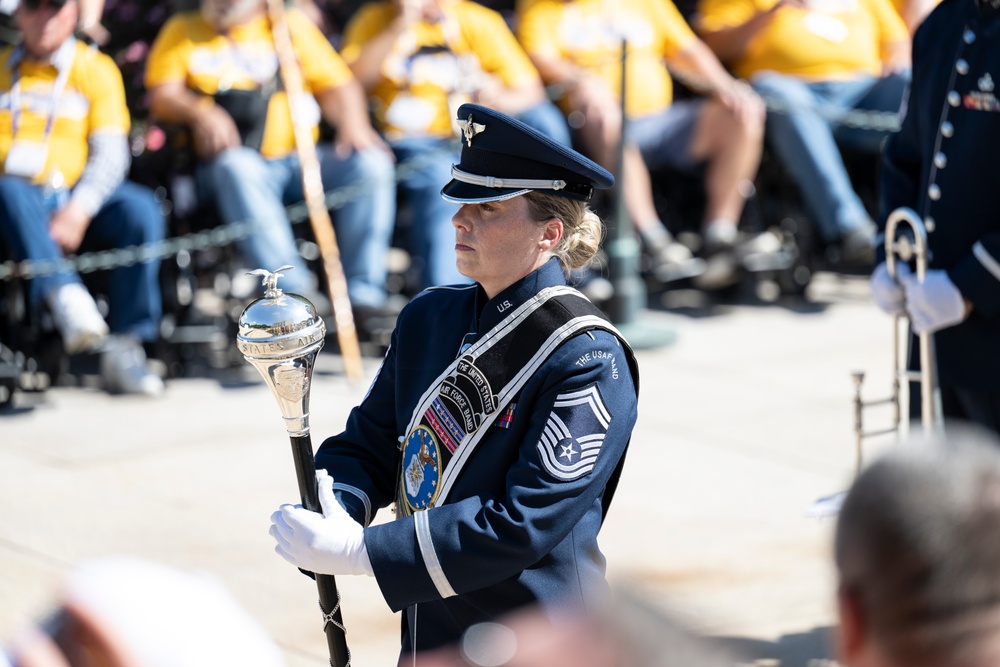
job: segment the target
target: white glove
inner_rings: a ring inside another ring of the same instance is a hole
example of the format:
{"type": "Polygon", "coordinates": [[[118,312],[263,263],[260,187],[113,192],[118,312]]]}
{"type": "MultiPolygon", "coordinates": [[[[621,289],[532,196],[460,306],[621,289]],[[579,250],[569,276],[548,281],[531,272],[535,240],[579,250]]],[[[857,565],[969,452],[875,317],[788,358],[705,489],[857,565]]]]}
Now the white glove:
{"type": "Polygon", "coordinates": [[[903,282],[906,300],[906,308],[910,317],[914,333],[934,332],[962,322],[966,316],[966,306],[963,298],[944,270],[932,270],[927,272],[923,284],[912,274],[903,282]]]}
{"type": "Polygon", "coordinates": [[[309,572],[332,575],[363,574],[375,576],[364,541],[364,528],[349,515],[336,499],[333,490],[333,480],[325,470],[321,469],[316,472],[319,499],[323,513],[319,514],[297,505],[283,504],[271,517],[272,525],[268,533],[278,542],[275,551],[290,563],[309,572]]]}
{"type": "Polygon", "coordinates": [[[870,281],[872,300],[879,309],[888,314],[893,315],[903,314],[905,307],[905,297],[902,282],[912,275],[908,265],[903,262],[896,262],[896,272],[900,282],[897,282],[889,275],[886,262],[882,262],[873,271],[870,281]]]}

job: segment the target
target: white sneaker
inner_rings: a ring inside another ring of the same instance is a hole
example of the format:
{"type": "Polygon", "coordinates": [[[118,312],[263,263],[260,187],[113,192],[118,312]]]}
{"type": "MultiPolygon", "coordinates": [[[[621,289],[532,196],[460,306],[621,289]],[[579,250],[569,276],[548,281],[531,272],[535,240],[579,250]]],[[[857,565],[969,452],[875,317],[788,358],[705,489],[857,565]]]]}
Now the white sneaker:
{"type": "Polygon", "coordinates": [[[672,240],[668,243],[649,249],[652,274],[660,283],[667,283],[699,275],[705,271],[705,264],[704,260],[694,257],[690,249],[679,242],[672,240]]]}
{"type": "Polygon", "coordinates": [[[108,391],[112,393],[135,394],[150,396],[158,396],[164,392],[164,384],[161,378],[149,370],[145,353],[140,341],[132,336],[111,336],[101,356],[101,373],[108,391]]]}
{"type": "Polygon", "coordinates": [[[62,338],[64,348],[67,354],[75,354],[96,348],[107,337],[109,330],[93,298],[83,285],[75,282],[60,286],[45,296],[56,327],[62,338]]]}
{"type": "Polygon", "coordinates": [[[706,224],[703,233],[704,245],[706,253],[710,254],[714,251],[733,247],[738,242],[739,234],[736,223],[723,220],[716,220],[706,224]]]}

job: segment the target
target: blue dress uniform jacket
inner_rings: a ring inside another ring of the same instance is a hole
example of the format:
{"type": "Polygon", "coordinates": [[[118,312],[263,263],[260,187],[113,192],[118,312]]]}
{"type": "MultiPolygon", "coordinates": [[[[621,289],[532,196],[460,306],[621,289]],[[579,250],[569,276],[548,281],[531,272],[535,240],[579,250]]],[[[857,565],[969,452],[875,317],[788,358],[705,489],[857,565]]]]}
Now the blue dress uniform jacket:
{"type": "MultiPolygon", "coordinates": [[[[1000,92],[994,89],[1000,81],[1000,12],[981,10],[977,0],[944,0],[916,31],[913,46],[913,78],[901,130],[887,141],[881,173],[880,227],[884,231],[885,220],[895,207],[910,206],[924,219],[928,232],[930,255],[929,268],[945,270],[963,296],[974,304],[974,310],[965,322],[935,333],[940,384],[988,392],[1000,391],[1000,209],[997,205],[1000,182],[997,177],[1000,143],[1000,92]]],[[[878,258],[884,258],[884,248],[878,247],[878,258]]]]}
{"type": "Polygon", "coordinates": [[[445,503],[389,522],[369,526],[374,508],[389,506],[395,498],[400,462],[399,443],[421,397],[464,347],[472,343],[546,286],[565,285],[560,263],[551,261],[488,301],[479,285],[433,288],[415,298],[401,311],[388,353],[365,399],[350,415],[345,432],[322,443],[315,462],[334,477],[336,494],[349,513],[366,526],[365,541],[379,587],[392,610],[405,610],[402,645],[404,651],[429,649],[458,640],[465,628],[529,604],[587,604],[601,598],[606,589],[604,560],[596,539],[612,492],[605,493],[623,458],[637,414],[637,392],[630,366],[631,354],[611,332],[597,329],[578,334],[562,343],[524,385],[503,419],[483,425],[487,432],[457,478],[445,503]],[[567,480],[545,460],[539,444],[559,398],[587,389],[610,417],[598,455],[587,473],[567,480]]]}

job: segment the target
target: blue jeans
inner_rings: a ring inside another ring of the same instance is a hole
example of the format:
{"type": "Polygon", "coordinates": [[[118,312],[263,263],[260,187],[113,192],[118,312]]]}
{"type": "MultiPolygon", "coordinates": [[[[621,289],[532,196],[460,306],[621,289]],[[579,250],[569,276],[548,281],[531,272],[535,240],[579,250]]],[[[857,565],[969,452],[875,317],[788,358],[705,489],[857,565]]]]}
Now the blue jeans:
{"type": "Polygon", "coordinates": [[[546,100],[515,115],[514,117],[544,134],[551,139],[567,146],[571,144],[570,131],[564,116],[555,104],[550,101],[546,100]]]}
{"type": "Polygon", "coordinates": [[[413,173],[401,175],[398,185],[412,212],[412,220],[409,237],[411,254],[422,262],[421,277],[421,288],[437,285],[469,283],[469,279],[459,273],[456,266],[455,243],[455,230],[452,224],[452,218],[459,208],[458,204],[448,202],[440,196],[441,188],[451,180],[451,166],[459,161],[458,146],[454,141],[435,137],[413,137],[400,140],[391,144],[401,169],[409,171],[407,162],[420,161],[413,173]]]}
{"type": "Polygon", "coordinates": [[[751,85],[766,99],[788,107],[791,113],[769,111],[767,122],[767,139],[791,178],[795,181],[824,238],[831,242],[869,223],[870,216],[854,190],[840,154],[838,144],[877,155],[888,133],[882,130],[853,128],[835,122],[825,114],[821,115],[816,108],[835,114],[858,110],[895,112],[899,110],[909,77],[908,73],[879,78],[863,76],[847,81],[806,82],[798,78],[770,72],[762,72],[751,78],[751,85]]]}
{"type": "MultiPolygon", "coordinates": [[[[296,267],[281,280],[281,286],[289,292],[309,292],[315,289],[315,281],[298,251],[284,205],[303,201],[303,192],[300,166],[296,155],[268,160],[249,147],[229,148],[207,164],[199,165],[197,176],[200,198],[214,201],[225,224],[247,221],[253,222],[253,232],[239,242],[239,248],[251,268],[275,269],[284,265],[296,267]]],[[[358,194],[334,212],[337,241],[351,301],[354,305],[381,306],[385,300],[386,259],[395,215],[394,167],[388,155],[374,149],[353,153],[346,158],[337,157],[330,146],[317,147],[323,185],[326,190],[348,187],[358,188],[358,194]]]]}
{"type": "MultiPolygon", "coordinates": [[[[52,213],[65,205],[69,195],[66,191],[47,194],[42,187],[16,177],[0,176],[0,236],[16,260],[59,261],[64,254],[48,234],[48,221],[52,213]]],[[[158,204],[149,189],[126,180],[115,190],[90,222],[85,234],[80,251],[116,249],[158,242],[164,238],[165,224],[158,204]]],[[[149,342],[157,338],[162,308],[159,281],[159,259],[154,259],[112,269],[109,282],[109,328],[114,333],[131,334],[149,342]]],[[[82,283],[77,272],[61,272],[31,279],[28,297],[33,308],[39,308],[47,294],[58,287],[74,282],[82,283]]]]}
{"type": "Polygon", "coordinates": [[[704,99],[697,99],[676,101],[660,112],[629,118],[626,133],[627,139],[637,145],[647,166],[654,168],[669,167],[676,170],[694,174],[702,164],[692,159],[690,155],[690,147],[699,119],[705,108],[704,99]]]}

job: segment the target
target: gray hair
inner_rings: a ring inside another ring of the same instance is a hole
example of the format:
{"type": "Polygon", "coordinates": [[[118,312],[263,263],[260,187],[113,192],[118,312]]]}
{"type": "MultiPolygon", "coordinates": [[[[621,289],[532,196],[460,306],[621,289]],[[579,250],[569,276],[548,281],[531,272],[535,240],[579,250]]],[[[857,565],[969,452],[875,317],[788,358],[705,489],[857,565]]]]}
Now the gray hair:
{"type": "Polygon", "coordinates": [[[996,664],[1000,654],[1000,442],[990,433],[950,428],[947,439],[907,441],[867,468],[852,485],[840,513],[836,529],[835,554],[842,592],[855,598],[867,632],[889,657],[904,665],[965,665],[996,664]]]}

